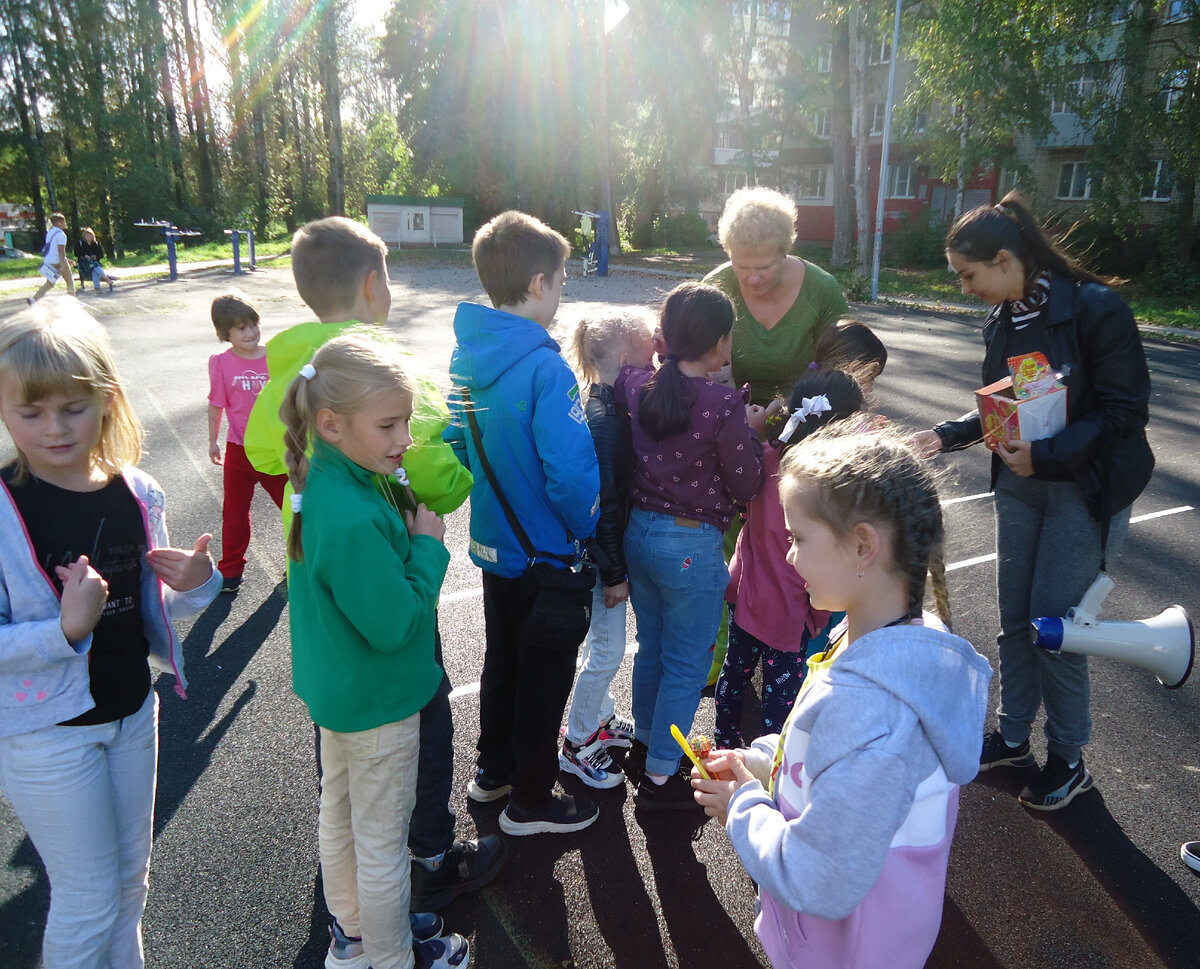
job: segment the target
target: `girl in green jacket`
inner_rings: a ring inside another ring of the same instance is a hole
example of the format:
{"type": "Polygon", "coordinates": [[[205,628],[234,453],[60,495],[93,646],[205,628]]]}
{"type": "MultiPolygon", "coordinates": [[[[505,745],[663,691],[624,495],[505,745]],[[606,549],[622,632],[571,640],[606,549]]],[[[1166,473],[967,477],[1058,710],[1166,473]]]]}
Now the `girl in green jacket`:
{"type": "Polygon", "coordinates": [[[410,875],[408,828],[415,801],[420,711],[432,697],[443,675],[434,657],[435,607],[449,560],[441,517],[412,500],[401,463],[412,442],[413,385],[404,372],[400,349],[364,334],[348,334],[326,342],[288,387],[280,413],[284,423],[294,519],[288,537],[290,618],[294,688],[320,729],[321,797],[319,815],[319,844],[325,899],[333,918],[328,966],[370,965],[375,969],[408,969],[414,965],[466,967],[469,957],[466,940],[457,934],[414,942],[413,926],[428,934],[424,921],[409,923],[410,875]],[[377,474],[396,475],[400,488],[379,490],[372,481],[377,474]]]}

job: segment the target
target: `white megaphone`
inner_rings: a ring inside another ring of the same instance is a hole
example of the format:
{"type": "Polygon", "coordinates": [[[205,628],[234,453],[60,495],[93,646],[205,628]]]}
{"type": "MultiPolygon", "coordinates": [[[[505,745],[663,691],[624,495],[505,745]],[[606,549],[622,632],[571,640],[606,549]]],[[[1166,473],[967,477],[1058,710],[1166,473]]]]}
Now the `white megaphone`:
{"type": "Polygon", "coordinates": [[[1183,686],[1191,671],[1194,655],[1194,632],[1188,613],[1182,606],[1174,605],[1152,618],[1133,621],[1102,621],[1098,619],[1104,600],[1116,583],[1102,571],[1077,606],[1069,610],[1065,617],[1042,617],[1031,621],[1031,636],[1035,645],[1048,650],[1113,658],[1149,669],[1164,687],[1172,689],[1183,686]]]}

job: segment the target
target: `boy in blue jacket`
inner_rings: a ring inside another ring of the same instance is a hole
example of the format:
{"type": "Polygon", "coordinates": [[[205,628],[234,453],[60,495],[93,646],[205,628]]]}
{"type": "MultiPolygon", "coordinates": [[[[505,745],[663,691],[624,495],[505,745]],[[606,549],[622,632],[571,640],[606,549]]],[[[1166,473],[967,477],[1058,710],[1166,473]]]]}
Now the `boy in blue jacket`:
{"type": "Polygon", "coordinates": [[[480,228],[473,242],[473,263],[494,308],[466,302],[459,305],[454,322],[456,343],[451,362],[453,423],[443,434],[475,476],[471,496],[470,557],[483,571],[486,648],[481,680],[478,771],[467,792],[474,801],[487,802],[511,795],[499,822],[510,836],[582,830],[598,817],[597,805],[586,799],[557,793],[559,728],[574,677],[577,651],[588,629],[590,606],[570,607],[539,575],[548,567],[564,570],[581,558],[582,542],[593,535],[599,511],[599,469],[575,378],[547,331],[559,306],[569,246],[561,235],[531,216],[510,210],[480,228]],[[490,480],[493,476],[535,555],[528,554],[490,480]]]}

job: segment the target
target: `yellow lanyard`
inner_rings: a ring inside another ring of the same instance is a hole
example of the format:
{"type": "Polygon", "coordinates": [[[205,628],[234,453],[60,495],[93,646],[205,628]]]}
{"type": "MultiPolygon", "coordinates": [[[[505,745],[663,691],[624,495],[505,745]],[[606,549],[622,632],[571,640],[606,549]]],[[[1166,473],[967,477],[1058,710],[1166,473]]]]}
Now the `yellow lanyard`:
{"type": "Polygon", "coordinates": [[[783,762],[785,741],[792,726],[792,721],[800,699],[814,682],[816,676],[825,674],[845,648],[849,631],[844,627],[842,633],[829,648],[810,657],[807,662],[807,673],[796,699],[781,731],[772,763],[770,777],[769,794],[774,798],[777,784],[777,776],[783,762]]]}

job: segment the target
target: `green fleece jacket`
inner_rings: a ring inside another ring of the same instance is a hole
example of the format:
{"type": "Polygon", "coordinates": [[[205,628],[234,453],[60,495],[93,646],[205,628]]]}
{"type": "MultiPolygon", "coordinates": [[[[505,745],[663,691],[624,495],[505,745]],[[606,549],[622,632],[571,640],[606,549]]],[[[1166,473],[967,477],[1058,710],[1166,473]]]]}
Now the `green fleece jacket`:
{"type": "MultiPolygon", "coordinates": [[[[248,420],[244,442],[247,457],[256,469],[266,474],[286,474],[284,432],[279,412],[287,387],[323,344],[353,327],[363,327],[360,322],[316,323],[298,324],[272,337],[267,344],[267,367],[271,376],[259,395],[248,420]]],[[[426,377],[414,374],[416,389],[411,427],[413,446],[405,453],[404,464],[415,498],[443,516],[455,510],[467,500],[473,481],[471,474],[442,440],[442,432],[449,424],[449,412],[438,387],[426,377]]],[[[290,522],[290,503],[286,498],[283,504],[285,532],[290,522]]]]}
{"type": "Polygon", "coordinates": [[[435,608],[450,556],[443,543],[427,535],[410,535],[400,515],[373,485],[373,473],[355,464],[330,445],[318,439],[313,451],[300,515],[303,561],[290,563],[288,590],[294,689],[318,725],[337,732],[358,732],[401,720],[421,710],[432,697],[444,674],[434,659],[435,608]]]}

